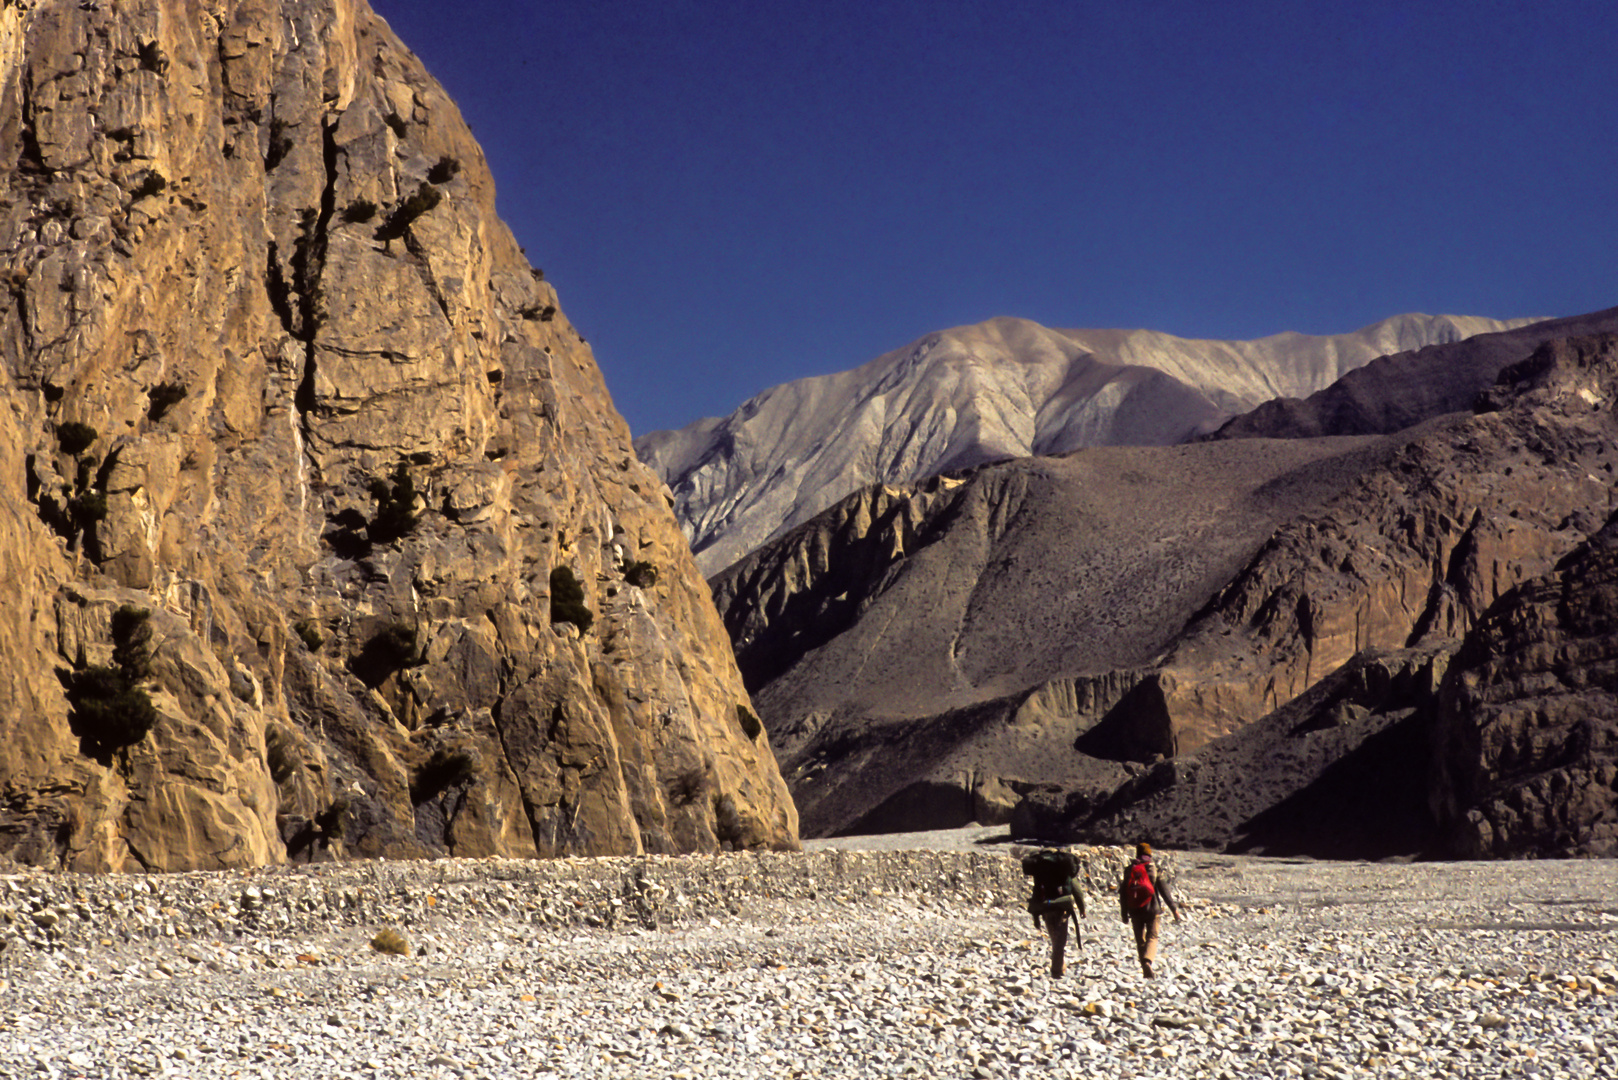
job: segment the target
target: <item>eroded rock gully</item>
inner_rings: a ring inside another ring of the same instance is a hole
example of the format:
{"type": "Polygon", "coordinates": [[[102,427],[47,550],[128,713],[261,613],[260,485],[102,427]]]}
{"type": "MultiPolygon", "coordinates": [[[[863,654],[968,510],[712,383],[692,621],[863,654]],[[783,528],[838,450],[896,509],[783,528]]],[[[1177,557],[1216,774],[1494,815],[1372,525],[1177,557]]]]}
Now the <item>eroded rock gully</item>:
{"type": "Polygon", "coordinates": [[[347,853],[394,856],[665,852],[796,845],[796,816],[766,739],[743,728],[749,700],[658,479],[638,463],[587,346],[496,216],[488,167],[451,101],[362,0],[165,0],[111,5],[47,1],[0,6],[0,274],[7,288],[0,314],[0,594],[0,849],[29,862],[84,870],[211,869],[347,853]],[[112,615],[124,606],[147,611],[151,731],[126,745],[85,732],[107,710],[86,699],[89,671],[119,671],[112,615]],[[552,621],[553,572],[562,567],[582,586],[582,600],[552,621]]]}

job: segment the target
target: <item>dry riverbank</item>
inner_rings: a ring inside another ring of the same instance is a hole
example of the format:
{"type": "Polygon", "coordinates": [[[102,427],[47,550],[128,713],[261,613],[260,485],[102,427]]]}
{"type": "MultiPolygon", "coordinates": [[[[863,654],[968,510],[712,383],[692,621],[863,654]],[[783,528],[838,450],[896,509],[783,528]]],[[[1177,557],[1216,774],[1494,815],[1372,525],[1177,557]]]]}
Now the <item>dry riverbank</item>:
{"type": "MultiPolygon", "coordinates": [[[[1173,858],[1189,918],[1165,931],[1165,977],[1140,980],[1111,897],[1093,897],[1085,944],[1066,979],[1044,977],[1045,946],[1019,908],[1024,886],[1010,846],[959,838],[972,851],[811,852],[681,859],[378,863],[155,878],[0,875],[0,1075],[51,1077],[195,1076],[204,1077],[1076,1076],[1123,1071],[1150,1076],[1611,1076],[1618,1071],[1618,864],[1609,862],[1365,865],[1180,854],[1173,858]],[[402,932],[414,955],[379,954],[369,942],[385,926],[402,932]]],[[[1110,876],[1122,852],[1088,852],[1097,880],[1110,876]]]]}

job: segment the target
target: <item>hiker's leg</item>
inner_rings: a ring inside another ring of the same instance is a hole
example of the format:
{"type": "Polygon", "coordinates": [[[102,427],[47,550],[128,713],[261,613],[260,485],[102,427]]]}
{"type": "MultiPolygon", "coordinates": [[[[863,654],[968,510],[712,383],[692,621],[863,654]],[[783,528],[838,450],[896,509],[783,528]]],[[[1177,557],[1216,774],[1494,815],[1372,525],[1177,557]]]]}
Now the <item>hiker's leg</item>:
{"type": "Polygon", "coordinates": [[[1066,912],[1046,912],[1044,916],[1046,928],[1051,940],[1051,976],[1056,979],[1064,974],[1064,955],[1068,929],[1066,912]]]}
{"type": "Polygon", "coordinates": [[[1130,920],[1138,959],[1144,971],[1147,967],[1145,931],[1146,931],[1146,915],[1131,913],[1130,920]]]}
{"type": "Polygon", "coordinates": [[[1154,911],[1145,919],[1145,937],[1141,955],[1144,973],[1150,978],[1154,973],[1153,968],[1157,953],[1159,936],[1160,914],[1154,911]]]}

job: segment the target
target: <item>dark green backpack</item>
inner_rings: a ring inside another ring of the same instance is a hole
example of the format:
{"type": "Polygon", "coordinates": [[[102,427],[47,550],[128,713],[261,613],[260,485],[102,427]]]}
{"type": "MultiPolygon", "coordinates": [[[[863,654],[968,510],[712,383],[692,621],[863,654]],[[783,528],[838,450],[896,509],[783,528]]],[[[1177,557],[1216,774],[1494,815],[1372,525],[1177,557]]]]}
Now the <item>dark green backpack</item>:
{"type": "Polygon", "coordinates": [[[1077,874],[1080,865],[1077,857],[1070,852],[1051,849],[1043,849],[1024,856],[1022,860],[1023,872],[1039,885],[1045,901],[1043,909],[1059,905],[1072,907],[1076,898],[1069,892],[1071,880],[1077,874]]]}

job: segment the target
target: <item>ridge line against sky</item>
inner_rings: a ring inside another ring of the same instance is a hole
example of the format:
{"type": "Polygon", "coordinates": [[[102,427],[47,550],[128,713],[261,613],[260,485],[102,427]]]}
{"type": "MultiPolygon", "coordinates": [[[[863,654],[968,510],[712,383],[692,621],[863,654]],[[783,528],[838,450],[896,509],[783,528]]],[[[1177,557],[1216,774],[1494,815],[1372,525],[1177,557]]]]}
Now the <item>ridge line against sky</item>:
{"type": "Polygon", "coordinates": [[[812,4],[725,0],[465,0],[449,8],[403,0],[371,1],[460,106],[494,169],[501,213],[594,349],[617,406],[637,435],[727,413],[760,390],[784,381],[851,368],[933,331],[1011,314],[1054,327],[1145,328],[1203,340],[1346,333],[1400,312],[1506,317],[1571,315],[1618,304],[1618,64],[1618,5],[1592,0],[1393,2],[1094,3],[1083,0],[819,0],[812,4]]]}

